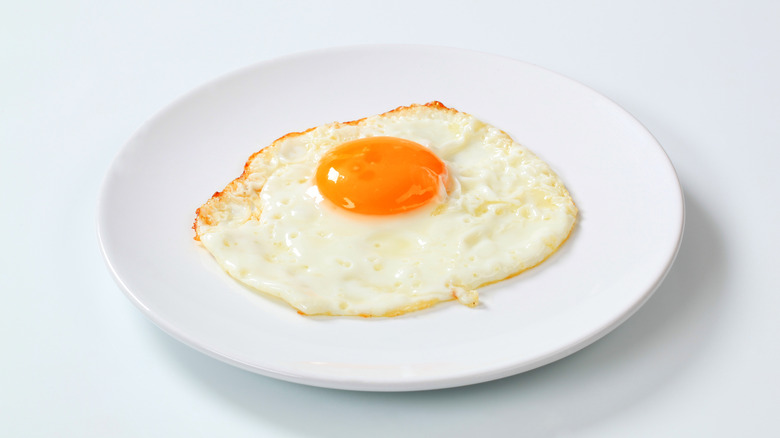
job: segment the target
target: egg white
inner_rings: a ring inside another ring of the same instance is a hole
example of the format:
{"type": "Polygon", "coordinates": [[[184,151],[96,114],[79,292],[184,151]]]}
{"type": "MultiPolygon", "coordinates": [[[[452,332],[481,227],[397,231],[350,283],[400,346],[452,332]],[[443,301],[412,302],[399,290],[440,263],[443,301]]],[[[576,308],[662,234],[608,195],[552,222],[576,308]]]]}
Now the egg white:
{"type": "Polygon", "coordinates": [[[282,299],[304,314],[392,316],[424,308],[439,302],[455,299],[469,306],[478,304],[478,287],[510,277],[542,262],[568,238],[578,211],[559,177],[539,158],[498,129],[461,112],[433,103],[406,107],[355,122],[328,124],[305,132],[287,135],[249,159],[243,175],[199,209],[195,227],[198,239],[232,277],[253,288],[282,299]],[[375,217],[350,213],[322,198],[313,179],[323,153],[347,141],[373,136],[392,136],[414,141],[431,149],[448,167],[449,185],[437,200],[413,212],[375,217]]]}

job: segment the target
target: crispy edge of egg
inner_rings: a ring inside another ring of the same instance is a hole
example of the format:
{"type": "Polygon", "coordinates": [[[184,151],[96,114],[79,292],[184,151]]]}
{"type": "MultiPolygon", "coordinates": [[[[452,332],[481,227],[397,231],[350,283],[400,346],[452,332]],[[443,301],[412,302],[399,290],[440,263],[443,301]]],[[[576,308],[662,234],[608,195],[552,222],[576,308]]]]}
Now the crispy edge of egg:
{"type": "MultiPolygon", "coordinates": [[[[273,172],[274,168],[268,165],[276,151],[284,141],[300,136],[319,128],[330,128],[337,129],[344,126],[356,126],[370,117],[383,117],[409,111],[425,108],[457,114],[471,115],[446,106],[438,101],[432,101],[425,104],[413,104],[406,106],[400,106],[384,113],[346,122],[334,122],[310,128],[303,131],[289,133],[275,140],[269,145],[250,155],[245,164],[241,175],[233,180],[221,191],[215,192],[209,200],[196,210],[196,217],[192,227],[195,232],[194,240],[199,241],[203,231],[201,227],[215,225],[221,218],[216,217],[222,210],[218,207],[235,198],[244,198],[243,201],[250,202],[249,197],[251,192],[260,193],[268,176],[273,172]],[[249,178],[253,175],[262,179],[251,185],[249,178]],[[257,175],[258,169],[264,171],[264,175],[257,175]],[[259,159],[266,163],[254,163],[259,159]]],[[[566,237],[544,258],[537,263],[510,274],[502,279],[486,282],[471,290],[460,290],[452,287],[449,299],[435,299],[419,302],[381,314],[359,314],[354,316],[366,317],[393,317],[426,309],[439,303],[456,300],[469,307],[475,307],[479,305],[478,289],[513,278],[545,262],[567,242],[578,222],[579,211],[567,189],[563,187],[567,197],[571,203],[572,224],[566,237]]],[[[296,308],[297,313],[306,316],[346,316],[327,312],[311,314],[296,308]]],[[[259,218],[260,210],[256,209],[244,221],[259,218]]],[[[279,300],[292,307],[289,303],[278,297],[260,291],[263,295],[279,300]]],[[[504,131],[498,130],[511,139],[512,137],[504,131]]],[[[556,177],[561,180],[553,170],[549,169],[556,177]]]]}

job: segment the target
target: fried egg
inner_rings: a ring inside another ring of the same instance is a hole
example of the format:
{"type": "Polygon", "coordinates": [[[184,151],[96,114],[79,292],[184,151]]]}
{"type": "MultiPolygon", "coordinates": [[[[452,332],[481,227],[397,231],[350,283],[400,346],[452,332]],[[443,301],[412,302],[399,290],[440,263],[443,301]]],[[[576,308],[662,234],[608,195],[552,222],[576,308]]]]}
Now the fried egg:
{"type": "Polygon", "coordinates": [[[438,302],[454,300],[471,307],[478,305],[480,287],[510,278],[544,261],[566,241],[576,221],[577,209],[560,178],[543,161],[504,132],[465,113],[434,102],[423,105],[412,105],[347,123],[333,123],[286,135],[250,157],[242,174],[198,209],[194,227],[196,237],[228,274],[253,289],[280,298],[304,315],[394,316],[426,308],[438,302]]]}

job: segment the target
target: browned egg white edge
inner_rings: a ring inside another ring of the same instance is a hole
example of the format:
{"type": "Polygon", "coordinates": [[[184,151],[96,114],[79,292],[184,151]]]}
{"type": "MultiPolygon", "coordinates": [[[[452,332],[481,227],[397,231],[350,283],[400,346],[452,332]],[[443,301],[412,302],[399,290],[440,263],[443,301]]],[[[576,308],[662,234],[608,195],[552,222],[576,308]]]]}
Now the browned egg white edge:
{"type": "MultiPolygon", "coordinates": [[[[328,124],[314,127],[298,132],[292,132],[280,137],[267,146],[250,155],[245,164],[241,175],[232,181],[221,191],[215,192],[209,200],[196,210],[196,217],[192,227],[195,232],[194,240],[200,241],[199,223],[201,222],[207,225],[215,225],[207,211],[222,200],[223,196],[233,191],[249,177],[251,163],[261,154],[273,153],[282,141],[287,139],[305,134],[322,126],[330,126],[337,128],[344,126],[356,125],[370,116],[347,122],[335,122],[328,124]]],[[[362,314],[356,315],[364,318],[375,317],[393,317],[430,308],[440,302],[456,300],[456,291],[452,290],[450,300],[432,300],[418,303],[380,315],[362,314]]],[[[578,210],[572,199],[574,206],[575,220],[567,235],[555,249],[537,264],[527,267],[502,279],[481,284],[477,289],[507,280],[542,264],[554,254],[567,242],[577,224],[578,210]]],[[[456,114],[468,114],[446,106],[438,101],[432,101],[425,104],[413,104],[406,106],[401,106],[376,116],[385,116],[421,107],[426,107],[437,110],[450,112],[456,114]]],[[[298,309],[294,309],[301,315],[308,316],[322,315],[327,316],[345,316],[328,313],[307,314],[298,309]]],[[[280,298],[263,293],[263,295],[285,302],[280,298]]],[[[468,307],[476,307],[479,303],[478,299],[468,307]]],[[[500,131],[503,133],[511,138],[506,132],[500,131]]]]}

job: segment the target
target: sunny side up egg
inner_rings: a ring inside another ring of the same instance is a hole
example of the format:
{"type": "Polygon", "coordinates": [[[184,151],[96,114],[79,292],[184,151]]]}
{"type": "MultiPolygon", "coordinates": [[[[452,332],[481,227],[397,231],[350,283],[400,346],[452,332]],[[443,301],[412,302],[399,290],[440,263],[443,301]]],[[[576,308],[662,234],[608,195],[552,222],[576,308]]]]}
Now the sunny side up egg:
{"type": "Polygon", "coordinates": [[[478,288],[506,279],[542,262],[566,241],[576,221],[577,209],[560,178],[540,159],[500,130],[436,101],[423,105],[412,105],[352,122],[328,124],[299,133],[288,134],[250,157],[242,175],[198,209],[194,227],[196,237],[228,274],[249,287],[284,300],[304,315],[396,316],[454,299],[471,307],[479,303],[478,288]]]}

